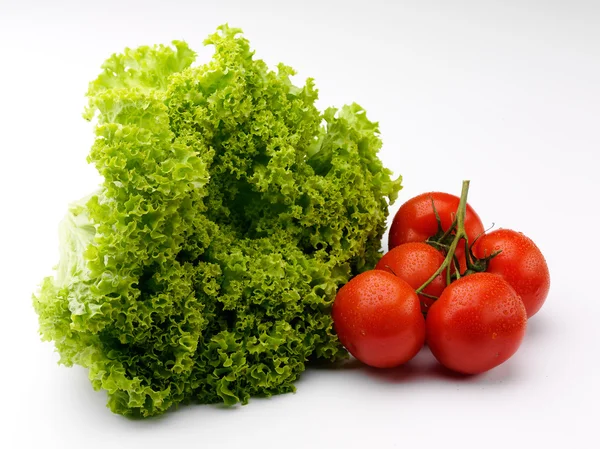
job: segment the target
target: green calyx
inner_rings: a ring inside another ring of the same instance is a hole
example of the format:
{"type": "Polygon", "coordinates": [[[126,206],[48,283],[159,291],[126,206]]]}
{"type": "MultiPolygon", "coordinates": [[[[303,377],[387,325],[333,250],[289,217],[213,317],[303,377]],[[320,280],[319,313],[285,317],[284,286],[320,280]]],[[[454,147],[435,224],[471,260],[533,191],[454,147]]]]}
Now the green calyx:
{"type": "Polygon", "coordinates": [[[456,214],[452,224],[448,229],[444,231],[441,224],[441,220],[438,214],[432,199],[432,203],[433,208],[438,224],[438,230],[435,235],[429,238],[426,242],[435,248],[443,252],[445,255],[444,261],[432,276],[422,285],[416,290],[416,294],[420,294],[432,299],[439,299],[430,295],[425,295],[423,291],[436,277],[445,272],[446,280],[447,285],[460,278],[473,273],[486,271],[489,261],[500,253],[499,251],[480,259],[473,254],[473,246],[479,236],[470,244],[465,229],[465,222],[468,192],[470,183],[468,180],[463,181],[460,199],[456,214]],[[460,268],[455,252],[462,238],[464,240],[466,269],[462,274],[460,268]]]}

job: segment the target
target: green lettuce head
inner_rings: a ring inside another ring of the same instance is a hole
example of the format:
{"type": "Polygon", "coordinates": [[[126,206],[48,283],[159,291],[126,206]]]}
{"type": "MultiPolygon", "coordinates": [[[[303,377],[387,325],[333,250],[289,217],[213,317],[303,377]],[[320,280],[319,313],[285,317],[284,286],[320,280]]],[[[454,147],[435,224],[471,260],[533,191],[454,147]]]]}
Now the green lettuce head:
{"type": "Polygon", "coordinates": [[[61,256],[55,277],[45,278],[34,300],[43,338],[54,342],[63,364],[87,367],[93,387],[108,391],[108,406],[116,413],[141,417],[156,415],[179,403],[245,403],[252,397],[294,391],[293,383],[311,360],[335,361],[346,355],[333,332],[330,309],[338,287],[377,262],[389,204],[396,199],[401,179],[393,180],[376,155],[381,146],[377,124],[368,120],[363,109],[355,104],[319,113],[314,104],[318,94],[310,78],[302,88],[291,84],[292,69],[282,64],[271,72],[262,60],[256,60],[240,30],[223,26],[205,41],[216,48],[210,63],[192,68],[196,54],[183,42],[173,42],[173,46],[142,47],[113,56],[104,63],[101,75],[89,85],[86,119],[95,119],[95,140],[88,159],[105,179],[99,191],[71,206],[60,228],[61,256]]]}

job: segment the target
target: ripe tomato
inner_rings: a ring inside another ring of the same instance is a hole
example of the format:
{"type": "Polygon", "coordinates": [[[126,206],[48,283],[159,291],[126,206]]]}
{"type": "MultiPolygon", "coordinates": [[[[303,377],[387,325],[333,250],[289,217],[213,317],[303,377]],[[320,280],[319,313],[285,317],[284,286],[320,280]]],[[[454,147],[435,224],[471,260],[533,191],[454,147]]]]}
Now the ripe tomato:
{"type": "Polygon", "coordinates": [[[525,307],[514,289],[500,276],[489,273],[475,273],[464,277],[447,286],[440,298],[432,305],[427,316],[426,324],[428,345],[438,361],[449,369],[466,374],[475,374],[487,371],[499,365],[511,357],[518,349],[525,334],[527,319],[525,307]]]}
{"type": "MultiPolygon", "coordinates": [[[[409,242],[421,242],[436,234],[438,230],[438,225],[432,203],[432,199],[440,219],[443,229],[447,230],[452,224],[460,201],[459,197],[447,193],[437,192],[429,192],[414,197],[402,205],[394,216],[388,238],[388,246],[390,250],[399,245],[409,242]]],[[[479,235],[484,234],[484,227],[477,213],[467,203],[465,219],[465,231],[471,244],[479,235]]],[[[464,240],[460,241],[455,253],[461,265],[461,271],[465,269],[464,240]]]]}
{"type": "Polygon", "coordinates": [[[370,366],[384,368],[393,367],[406,362],[415,356],[424,345],[425,333],[425,323],[415,291],[403,280],[387,272],[380,270],[371,270],[360,274],[352,279],[338,291],[332,309],[334,327],[341,342],[355,358],[370,366]]]}
{"type": "Polygon", "coordinates": [[[547,297],[550,285],[550,279],[548,267],[544,257],[533,241],[521,233],[507,229],[499,229],[483,236],[477,240],[473,248],[474,255],[479,258],[483,258],[499,250],[503,251],[489,261],[486,271],[500,275],[510,284],[521,298],[527,311],[528,318],[534,315],[541,308],[547,297]]]}
{"type": "MultiPolygon", "coordinates": [[[[444,257],[441,253],[431,246],[422,242],[411,242],[397,246],[383,256],[377,264],[375,269],[384,270],[390,272],[405,281],[415,290],[425,283],[436,271],[443,263],[444,257]]],[[[443,273],[438,276],[424,289],[424,293],[437,297],[439,297],[446,286],[446,280],[443,273]]],[[[435,300],[422,295],[418,295],[421,303],[422,312],[426,313],[429,307],[435,300]]]]}

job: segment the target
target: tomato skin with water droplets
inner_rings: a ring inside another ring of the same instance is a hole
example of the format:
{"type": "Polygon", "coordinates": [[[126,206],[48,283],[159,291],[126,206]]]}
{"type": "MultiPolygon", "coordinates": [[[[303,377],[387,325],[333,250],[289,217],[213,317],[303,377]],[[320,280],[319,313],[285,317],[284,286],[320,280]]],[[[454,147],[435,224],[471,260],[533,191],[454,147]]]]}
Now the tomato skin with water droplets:
{"type": "MultiPolygon", "coordinates": [[[[441,224],[444,231],[449,229],[455,217],[460,200],[457,196],[442,192],[429,192],[415,196],[403,204],[396,213],[393,219],[388,238],[388,246],[390,250],[399,245],[409,242],[422,242],[435,235],[438,230],[438,223],[434,212],[433,203],[440,218],[441,224]]],[[[484,233],[484,228],[480,218],[473,208],[467,204],[464,224],[466,233],[470,244],[479,236],[484,233]]],[[[462,272],[465,268],[464,240],[461,240],[456,249],[456,253],[462,272]]]]}
{"type": "Polygon", "coordinates": [[[525,306],[513,288],[500,276],[489,273],[475,273],[459,279],[448,286],[437,301],[432,305],[427,316],[426,324],[428,345],[436,358],[442,365],[454,371],[465,374],[478,374],[489,370],[508,360],[518,349],[524,337],[527,323],[527,316],[525,306]]]}
{"type": "Polygon", "coordinates": [[[360,274],[352,279],[338,291],[332,309],[332,315],[335,330],[341,342],[355,358],[370,366],[381,368],[391,368],[407,362],[415,356],[424,345],[425,335],[425,321],[421,312],[419,300],[413,288],[401,279],[385,271],[379,270],[371,270],[360,274]]]}
{"type": "Polygon", "coordinates": [[[476,257],[483,258],[492,254],[497,251],[502,251],[489,261],[485,272],[494,273],[500,275],[513,287],[524,303],[529,318],[538,312],[547,298],[550,286],[550,278],[548,266],[543,255],[534,242],[523,234],[509,229],[498,229],[483,236],[475,242],[473,252],[476,257]]]}
{"type": "MultiPolygon", "coordinates": [[[[442,253],[426,243],[420,242],[411,242],[397,246],[385,254],[376,265],[376,269],[390,272],[407,282],[415,290],[425,283],[436,271],[442,264],[444,260],[442,253]]],[[[446,286],[446,280],[442,272],[422,291],[431,296],[439,297],[446,286]]],[[[421,302],[422,313],[427,313],[428,309],[435,300],[423,295],[418,295],[421,302]]]]}

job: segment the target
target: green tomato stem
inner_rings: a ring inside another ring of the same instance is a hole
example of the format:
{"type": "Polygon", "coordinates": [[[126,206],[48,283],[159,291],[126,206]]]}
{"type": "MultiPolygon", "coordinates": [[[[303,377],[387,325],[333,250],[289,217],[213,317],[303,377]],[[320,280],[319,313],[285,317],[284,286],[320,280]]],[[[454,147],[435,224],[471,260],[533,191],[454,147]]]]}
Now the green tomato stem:
{"type": "MultiPolygon", "coordinates": [[[[454,238],[448,249],[446,256],[443,262],[433,275],[422,285],[416,290],[416,294],[422,294],[424,289],[439,275],[447,268],[447,282],[450,278],[451,274],[451,267],[454,261],[455,252],[460,240],[464,238],[468,246],[468,240],[464,225],[466,213],[467,199],[470,181],[465,179],[462,184],[462,190],[455,220],[456,224],[456,228],[454,238]]],[[[459,268],[456,266],[456,272],[459,273],[459,268]]]]}

